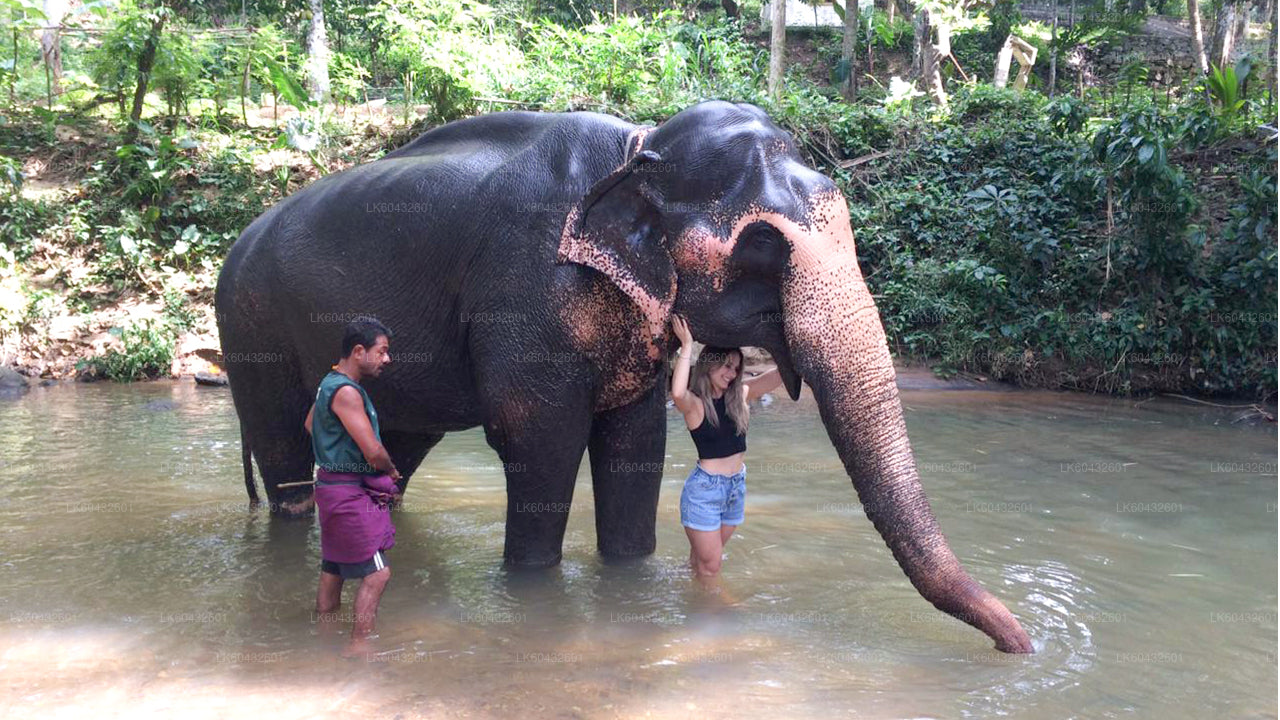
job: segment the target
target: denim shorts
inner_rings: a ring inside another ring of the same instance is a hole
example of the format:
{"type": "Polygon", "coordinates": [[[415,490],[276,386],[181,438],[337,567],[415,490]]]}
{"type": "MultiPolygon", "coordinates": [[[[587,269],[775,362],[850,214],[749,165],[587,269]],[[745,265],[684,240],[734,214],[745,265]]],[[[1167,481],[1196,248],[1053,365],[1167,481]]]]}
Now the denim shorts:
{"type": "Polygon", "coordinates": [[[746,468],[745,463],[740,471],[732,476],[706,473],[698,464],[685,482],[680,500],[681,522],[685,527],[700,531],[716,531],[723,525],[740,525],[744,520],[745,498],[746,491],[745,482],[746,468]]]}

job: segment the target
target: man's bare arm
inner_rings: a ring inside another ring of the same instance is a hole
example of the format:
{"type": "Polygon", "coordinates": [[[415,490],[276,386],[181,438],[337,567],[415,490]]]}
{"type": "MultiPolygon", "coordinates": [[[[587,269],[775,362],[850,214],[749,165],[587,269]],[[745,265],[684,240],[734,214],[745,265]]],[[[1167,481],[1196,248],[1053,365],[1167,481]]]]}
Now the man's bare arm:
{"type": "Polygon", "coordinates": [[[385,472],[398,480],[399,474],[385,448],[375,435],[370,421],[365,411],[360,393],[351,385],[344,385],[337,390],[332,399],[332,409],[360,449],[367,462],[376,469],[385,472]]]}
{"type": "Polygon", "coordinates": [[[312,434],[312,427],[314,411],[314,402],[306,417],[304,423],[304,428],[308,434],[312,434]]]}

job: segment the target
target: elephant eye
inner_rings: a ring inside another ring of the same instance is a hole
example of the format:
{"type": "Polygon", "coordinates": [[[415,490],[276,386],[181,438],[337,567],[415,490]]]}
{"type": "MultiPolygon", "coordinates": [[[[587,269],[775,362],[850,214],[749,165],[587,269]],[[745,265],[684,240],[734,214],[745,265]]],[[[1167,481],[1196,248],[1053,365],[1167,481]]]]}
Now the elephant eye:
{"type": "Polygon", "coordinates": [[[772,276],[783,270],[789,258],[790,248],[781,232],[772,224],[762,221],[757,221],[748,225],[741,233],[734,254],[739,267],[749,274],[763,276],[772,276]]]}
{"type": "Polygon", "coordinates": [[[764,222],[756,222],[749,226],[744,234],[749,239],[752,246],[759,250],[770,251],[779,247],[783,240],[780,232],[771,224],[764,222]]]}

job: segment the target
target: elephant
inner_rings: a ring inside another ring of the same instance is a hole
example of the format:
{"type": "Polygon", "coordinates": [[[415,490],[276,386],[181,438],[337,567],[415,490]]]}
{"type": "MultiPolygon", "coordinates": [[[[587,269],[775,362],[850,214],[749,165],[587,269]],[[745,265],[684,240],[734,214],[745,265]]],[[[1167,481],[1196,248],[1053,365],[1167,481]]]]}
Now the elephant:
{"type": "Polygon", "coordinates": [[[509,111],[462,119],[434,128],[380,159],[324,177],[276,204],[253,222],[232,247],[221,270],[215,300],[224,362],[241,430],[246,485],[256,501],[251,457],[256,460],[274,514],[310,513],[312,457],[303,421],[318,383],[334,360],[345,320],[371,314],[392,329],[392,364],[367,387],[380,416],[384,442],[405,482],[445,433],[479,426],[503,462],[508,496],[503,560],[509,568],[557,565],[583,451],[589,452],[598,551],[606,560],[653,554],[666,433],[666,363],[676,343],[668,319],[679,312],[702,343],[759,347],[773,354],[791,399],[799,399],[802,381],[811,386],[824,426],[869,518],[918,592],[933,605],[989,635],[1001,652],[1034,652],[1028,635],[1007,608],[967,574],[949,547],[925,497],[909,443],[884,329],[858,263],[846,199],[831,179],[805,165],[792,138],[755,105],[714,100],[694,104],[657,125],[640,126],[601,113],[509,111]]]}

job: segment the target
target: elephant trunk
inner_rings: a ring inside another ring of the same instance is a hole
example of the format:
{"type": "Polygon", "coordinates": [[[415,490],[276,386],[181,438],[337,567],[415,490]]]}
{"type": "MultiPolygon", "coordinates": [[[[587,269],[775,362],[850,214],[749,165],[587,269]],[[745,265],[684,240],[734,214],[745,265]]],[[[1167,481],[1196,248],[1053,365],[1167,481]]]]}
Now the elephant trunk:
{"type": "Polygon", "coordinates": [[[813,389],[825,427],[855,487],[865,512],[916,589],[935,607],[975,627],[994,639],[997,650],[1014,653],[1034,652],[1028,636],[1007,608],[966,573],[945,540],[922,489],[909,442],[895,380],[895,373],[879,315],[858,266],[844,197],[835,191],[815,215],[825,221],[803,228],[791,227],[792,262],[782,291],[787,339],[798,372],[813,389]]]}

